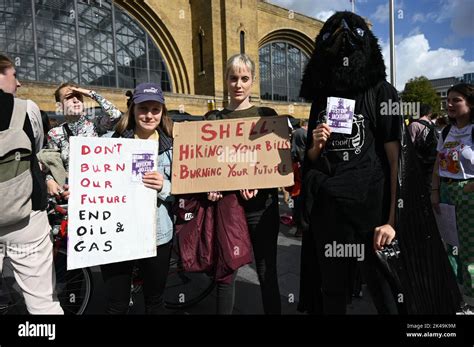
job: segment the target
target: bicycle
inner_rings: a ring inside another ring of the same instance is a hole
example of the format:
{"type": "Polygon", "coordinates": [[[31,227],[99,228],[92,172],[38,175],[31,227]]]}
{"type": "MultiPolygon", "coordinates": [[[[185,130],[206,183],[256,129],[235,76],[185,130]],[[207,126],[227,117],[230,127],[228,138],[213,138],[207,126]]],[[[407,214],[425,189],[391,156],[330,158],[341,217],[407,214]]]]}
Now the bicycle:
{"type": "MultiPolygon", "coordinates": [[[[53,245],[53,258],[56,276],[56,283],[55,292],[62,308],[65,314],[74,314],[79,315],[84,313],[89,303],[92,296],[93,288],[92,274],[89,268],[85,268],[72,270],[67,271],[67,205],[62,205],[57,202],[55,198],[48,199],[48,219],[52,227],[53,245]]],[[[5,267],[2,276],[0,302],[0,314],[15,313],[27,313],[21,290],[14,279],[11,267],[5,267]]]]}

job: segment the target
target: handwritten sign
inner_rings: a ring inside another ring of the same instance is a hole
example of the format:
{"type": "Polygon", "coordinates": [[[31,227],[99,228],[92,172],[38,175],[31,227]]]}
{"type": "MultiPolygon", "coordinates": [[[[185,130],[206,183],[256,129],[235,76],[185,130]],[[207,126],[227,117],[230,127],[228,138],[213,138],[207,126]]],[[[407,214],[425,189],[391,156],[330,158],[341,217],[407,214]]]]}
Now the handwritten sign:
{"type": "Polygon", "coordinates": [[[327,99],[327,106],[328,124],[331,128],[331,131],[335,133],[350,134],[352,133],[352,127],[354,112],[355,104],[355,100],[347,99],[343,98],[329,97],[327,99]]]}
{"type": "Polygon", "coordinates": [[[69,182],[71,194],[69,200],[68,249],[67,270],[129,260],[156,256],[156,206],[157,192],[144,186],[141,179],[144,172],[156,170],[158,148],[157,141],[113,138],[70,137],[70,148],[69,182]]]}
{"type": "Polygon", "coordinates": [[[274,117],[251,118],[211,121],[176,123],[173,128],[174,144],[172,173],[172,193],[176,194],[263,188],[284,187],[293,185],[293,174],[290,149],[288,122],[286,117],[274,117]]]}

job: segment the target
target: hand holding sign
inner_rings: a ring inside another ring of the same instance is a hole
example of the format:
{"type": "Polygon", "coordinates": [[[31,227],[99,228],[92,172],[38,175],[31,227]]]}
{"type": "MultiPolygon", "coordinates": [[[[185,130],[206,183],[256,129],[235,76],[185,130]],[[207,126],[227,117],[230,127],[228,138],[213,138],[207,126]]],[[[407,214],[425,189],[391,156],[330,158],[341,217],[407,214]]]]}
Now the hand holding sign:
{"type": "Polygon", "coordinates": [[[162,190],[163,184],[163,175],[156,171],[150,171],[144,173],[142,180],[144,184],[147,188],[153,189],[159,192],[162,190]]]}
{"type": "Polygon", "coordinates": [[[324,123],[319,125],[314,129],[312,134],[313,138],[313,146],[314,146],[319,150],[323,149],[328,139],[331,134],[331,128],[326,124],[324,123]]]}
{"type": "Polygon", "coordinates": [[[244,190],[240,190],[240,194],[243,199],[245,200],[249,200],[257,196],[258,190],[250,190],[246,189],[244,190]]]}
{"type": "Polygon", "coordinates": [[[208,192],[208,200],[213,201],[217,201],[223,198],[223,196],[221,192],[208,192]]]}

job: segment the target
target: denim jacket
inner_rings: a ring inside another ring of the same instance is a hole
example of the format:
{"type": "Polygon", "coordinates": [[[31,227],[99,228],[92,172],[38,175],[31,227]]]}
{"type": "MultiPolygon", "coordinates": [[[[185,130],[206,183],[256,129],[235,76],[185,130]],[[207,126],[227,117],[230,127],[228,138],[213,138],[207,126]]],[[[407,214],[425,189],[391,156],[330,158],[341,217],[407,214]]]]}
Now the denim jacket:
{"type": "MultiPolygon", "coordinates": [[[[171,194],[171,176],[172,154],[172,146],[170,148],[160,152],[158,158],[158,172],[162,174],[164,178],[162,190],[158,193],[157,210],[157,245],[165,244],[171,240],[173,235],[173,218],[171,210],[174,198],[171,194]]],[[[160,140],[162,135],[160,134],[160,140]]]]}
{"type": "MultiPolygon", "coordinates": [[[[157,171],[163,175],[163,186],[161,191],[157,195],[157,244],[158,246],[166,243],[172,240],[174,228],[172,211],[171,210],[174,198],[171,194],[171,176],[172,154],[172,139],[165,134],[161,129],[157,129],[159,136],[159,150],[157,167],[157,171]]],[[[133,138],[134,134],[132,130],[127,130],[121,134],[114,133],[113,137],[133,138]]]]}

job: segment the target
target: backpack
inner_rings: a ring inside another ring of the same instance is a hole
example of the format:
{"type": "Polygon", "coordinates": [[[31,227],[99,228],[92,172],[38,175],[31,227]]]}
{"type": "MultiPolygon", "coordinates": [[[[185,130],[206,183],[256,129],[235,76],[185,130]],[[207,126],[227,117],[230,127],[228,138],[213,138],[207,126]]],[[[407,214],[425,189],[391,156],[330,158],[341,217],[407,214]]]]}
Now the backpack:
{"type": "Polygon", "coordinates": [[[426,127],[423,131],[423,133],[416,137],[414,143],[415,150],[418,157],[424,165],[429,166],[433,165],[436,160],[437,152],[437,147],[439,136],[436,130],[435,125],[431,123],[424,120],[417,120],[414,122],[418,122],[426,127]],[[427,129],[429,130],[426,136],[421,136],[425,134],[427,129]]]}
{"type": "Polygon", "coordinates": [[[32,146],[30,139],[23,129],[26,116],[26,101],[15,98],[12,115],[10,122],[9,128],[0,132],[0,194],[2,201],[2,207],[0,211],[0,227],[2,227],[14,224],[28,217],[32,210],[32,202],[31,198],[33,190],[33,179],[31,170],[32,146]]]}
{"type": "MultiPolygon", "coordinates": [[[[443,142],[445,141],[448,134],[450,130],[452,125],[450,124],[448,124],[444,129],[443,127],[442,134],[442,138],[443,142]]],[[[472,141],[474,144],[474,127],[472,127],[471,130],[472,130],[471,135],[472,141]]]]}

